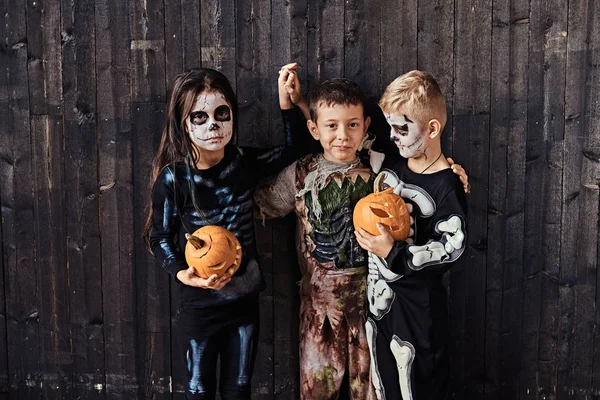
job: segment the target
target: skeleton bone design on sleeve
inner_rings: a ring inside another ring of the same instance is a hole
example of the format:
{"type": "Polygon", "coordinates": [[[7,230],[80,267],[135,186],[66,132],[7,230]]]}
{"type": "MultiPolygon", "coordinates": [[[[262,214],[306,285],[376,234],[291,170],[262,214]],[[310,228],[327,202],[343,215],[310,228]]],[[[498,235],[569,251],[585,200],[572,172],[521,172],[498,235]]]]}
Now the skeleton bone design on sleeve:
{"type": "Polygon", "coordinates": [[[457,259],[464,252],[464,241],[465,237],[463,220],[458,216],[454,215],[447,219],[440,221],[436,224],[436,231],[442,235],[440,241],[431,240],[425,245],[420,246],[414,245],[408,246],[408,250],[412,256],[412,260],[409,260],[409,268],[416,270],[420,270],[430,265],[451,262],[457,259]]]}
{"type": "Polygon", "coordinates": [[[369,253],[369,269],[367,295],[368,298],[369,310],[375,319],[379,319],[388,313],[395,297],[395,293],[389,286],[387,282],[394,281],[402,277],[394,273],[388,269],[383,260],[373,253],[369,253]]]}

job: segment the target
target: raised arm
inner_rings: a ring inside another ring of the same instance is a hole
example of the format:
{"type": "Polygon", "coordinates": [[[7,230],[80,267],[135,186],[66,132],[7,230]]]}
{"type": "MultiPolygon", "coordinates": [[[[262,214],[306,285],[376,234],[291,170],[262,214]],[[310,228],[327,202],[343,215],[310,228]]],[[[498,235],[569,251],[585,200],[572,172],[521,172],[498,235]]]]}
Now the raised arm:
{"type": "Polygon", "coordinates": [[[253,164],[251,169],[256,172],[256,176],[260,179],[277,174],[284,168],[300,157],[315,151],[315,142],[309,132],[303,112],[308,113],[308,106],[302,96],[300,84],[296,72],[297,65],[293,63],[282,67],[278,79],[278,91],[285,138],[285,144],[271,149],[242,148],[253,164]]]}

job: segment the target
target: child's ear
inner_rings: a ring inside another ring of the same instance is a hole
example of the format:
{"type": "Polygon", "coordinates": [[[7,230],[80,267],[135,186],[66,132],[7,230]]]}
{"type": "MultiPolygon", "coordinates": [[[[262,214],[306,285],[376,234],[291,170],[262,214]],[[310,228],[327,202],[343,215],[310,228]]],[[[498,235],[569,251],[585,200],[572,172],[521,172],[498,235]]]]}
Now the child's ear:
{"type": "Polygon", "coordinates": [[[431,139],[433,139],[440,135],[441,133],[442,126],[439,120],[435,119],[433,119],[429,121],[428,125],[429,135],[431,139]]]}
{"type": "Polygon", "coordinates": [[[371,118],[369,117],[368,116],[365,120],[365,127],[364,132],[366,133],[369,127],[371,122],[371,118]]]}
{"type": "Polygon", "coordinates": [[[307,122],[307,126],[311,134],[315,140],[319,140],[320,136],[318,131],[317,126],[312,120],[308,120],[307,122]]]}

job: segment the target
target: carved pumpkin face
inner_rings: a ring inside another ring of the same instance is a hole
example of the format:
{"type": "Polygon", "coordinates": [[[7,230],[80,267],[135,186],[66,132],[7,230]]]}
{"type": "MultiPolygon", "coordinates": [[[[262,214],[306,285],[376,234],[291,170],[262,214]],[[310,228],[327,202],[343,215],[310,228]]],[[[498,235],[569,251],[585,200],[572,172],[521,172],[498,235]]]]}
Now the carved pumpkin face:
{"type": "Polygon", "coordinates": [[[390,232],[395,241],[403,241],[408,237],[410,229],[410,216],[406,205],[402,198],[394,193],[392,188],[388,188],[383,191],[372,193],[358,201],[354,209],[353,220],[355,228],[360,227],[369,233],[375,236],[381,235],[375,224],[380,223],[390,232]]]}
{"type": "Polygon", "coordinates": [[[242,248],[237,238],[230,231],[218,226],[206,226],[197,230],[191,235],[187,234],[188,241],[185,248],[185,255],[187,263],[195,269],[197,275],[205,279],[216,273],[219,277],[226,275],[232,276],[240,266],[242,254],[242,248]]]}

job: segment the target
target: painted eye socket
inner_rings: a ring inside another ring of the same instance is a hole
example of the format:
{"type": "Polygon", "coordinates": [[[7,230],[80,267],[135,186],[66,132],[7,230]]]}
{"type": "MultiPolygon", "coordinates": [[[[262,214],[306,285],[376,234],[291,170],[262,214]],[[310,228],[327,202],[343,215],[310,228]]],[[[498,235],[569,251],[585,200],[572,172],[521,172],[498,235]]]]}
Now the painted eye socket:
{"type": "Polygon", "coordinates": [[[215,112],[214,117],[216,121],[223,122],[232,120],[231,119],[231,113],[230,109],[227,105],[223,105],[216,108],[215,112]]]}
{"type": "Polygon", "coordinates": [[[203,124],[207,121],[208,117],[207,113],[206,113],[202,111],[198,111],[190,114],[190,122],[194,125],[198,126],[203,124]]]}
{"type": "Polygon", "coordinates": [[[394,132],[402,136],[407,136],[408,134],[408,129],[406,125],[403,125],[399,127],[398,126],[394,126],[394,132]]]}

